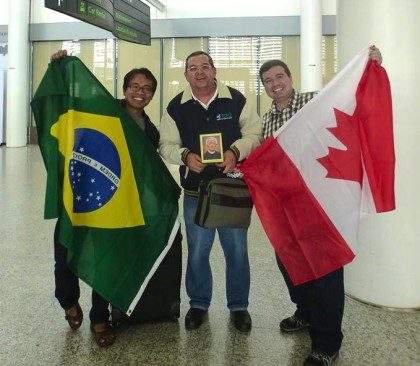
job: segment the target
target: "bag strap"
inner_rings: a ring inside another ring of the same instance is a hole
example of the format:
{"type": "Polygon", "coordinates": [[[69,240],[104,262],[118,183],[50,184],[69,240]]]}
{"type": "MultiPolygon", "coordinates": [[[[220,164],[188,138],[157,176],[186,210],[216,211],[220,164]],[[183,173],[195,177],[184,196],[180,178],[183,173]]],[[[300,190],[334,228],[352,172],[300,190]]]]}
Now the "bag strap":
{"type": "MultiPolygon", "coordinates": [[[[203,222],[205,222],[209,214],[209,212],[211,204],[210,199],[211,201],[211,195],[212,185],[208,183],[210,183],[211,182],[206,182],[209,184],[206,184],[205,191],[206,191],[205,194],[208,198],[208,202],[203,216],[203,222]]],[[[203,196],[204,198],[204,193],[203,196]]]]}

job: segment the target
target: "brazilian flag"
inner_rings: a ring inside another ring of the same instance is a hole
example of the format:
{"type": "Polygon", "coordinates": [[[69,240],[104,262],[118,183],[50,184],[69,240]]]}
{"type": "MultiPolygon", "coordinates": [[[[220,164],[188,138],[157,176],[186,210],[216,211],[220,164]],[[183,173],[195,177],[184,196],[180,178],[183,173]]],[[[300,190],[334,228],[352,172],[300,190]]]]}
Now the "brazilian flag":
{"type": "Polygon", "coordinates": [[[149,280],[170,248],[179,228],[178,211],[179,188],[146,135],[77,57],[66,57],[50,64],[31,103],[36,122],[39,144],[47,172],[47,182],[45,204],[45,219],[58,218],[60,230],[59,234],[60,242],[68,249],[68,264],[73,272],[112,304],[130,315],[141,296],[149,280]]]}

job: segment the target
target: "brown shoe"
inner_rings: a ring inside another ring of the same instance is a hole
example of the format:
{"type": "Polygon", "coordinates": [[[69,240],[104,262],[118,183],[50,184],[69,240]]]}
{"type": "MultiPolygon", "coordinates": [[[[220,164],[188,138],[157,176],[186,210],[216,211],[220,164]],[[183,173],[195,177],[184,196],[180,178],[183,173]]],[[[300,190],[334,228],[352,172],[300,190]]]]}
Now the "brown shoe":
{"type": "Polygon", "coordinates": [[[107,321],[106,323],[92,324],[91,323],[90,328],[93,334],[94,334],[95,340],[98,346],[102,347],[106,347],[112,345],[115,341],[115,334],[114,330],[111,325],[107,321]]]}
{"type": "Polygon", "coordinates": [[[71,329],[76,330],[81,326],[83,319],[83,313],[79,303],[76,303],[75,305],[66,310],[65,311],[65,318],[71,328],[71,329]],[[75,315],[71,315],[70,316],[69,311],[73,310],[74,308],[76,311],[75,315]]]}

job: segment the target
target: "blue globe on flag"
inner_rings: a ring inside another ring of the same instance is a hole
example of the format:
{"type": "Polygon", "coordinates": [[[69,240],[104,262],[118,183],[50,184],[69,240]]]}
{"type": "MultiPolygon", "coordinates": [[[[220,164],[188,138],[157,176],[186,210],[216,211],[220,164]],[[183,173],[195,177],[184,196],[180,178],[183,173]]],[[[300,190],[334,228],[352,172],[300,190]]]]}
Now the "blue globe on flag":
{"type": "Polygon", "coordinates": [[[112,141],[104,134],[95,130],[87,128],[79,128],[74,130],[74,145],[71,159],[69,165],[69,178],[73,193],[73,213],[82,213],[91,212],[99,209],[112,199],[119,186],[121,174],[121,164],[117,149],[112,141]]]}

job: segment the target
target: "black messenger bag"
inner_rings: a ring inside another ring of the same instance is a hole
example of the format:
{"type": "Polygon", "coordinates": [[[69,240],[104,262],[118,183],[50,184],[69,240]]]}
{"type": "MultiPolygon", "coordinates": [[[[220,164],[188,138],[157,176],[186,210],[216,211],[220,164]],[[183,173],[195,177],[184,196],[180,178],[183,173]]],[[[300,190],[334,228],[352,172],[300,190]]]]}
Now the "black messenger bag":
{"type": "Polygon", "coordinates": [[[210,181],[200,181],[199,194],[195,219],[195,223],[200,226],[206,228],[230,227],[233,228],[244,228],[249,227],[250,223],[253,204],[248,188],[244,180],[225,177],[214,179],[210,181]]]}

